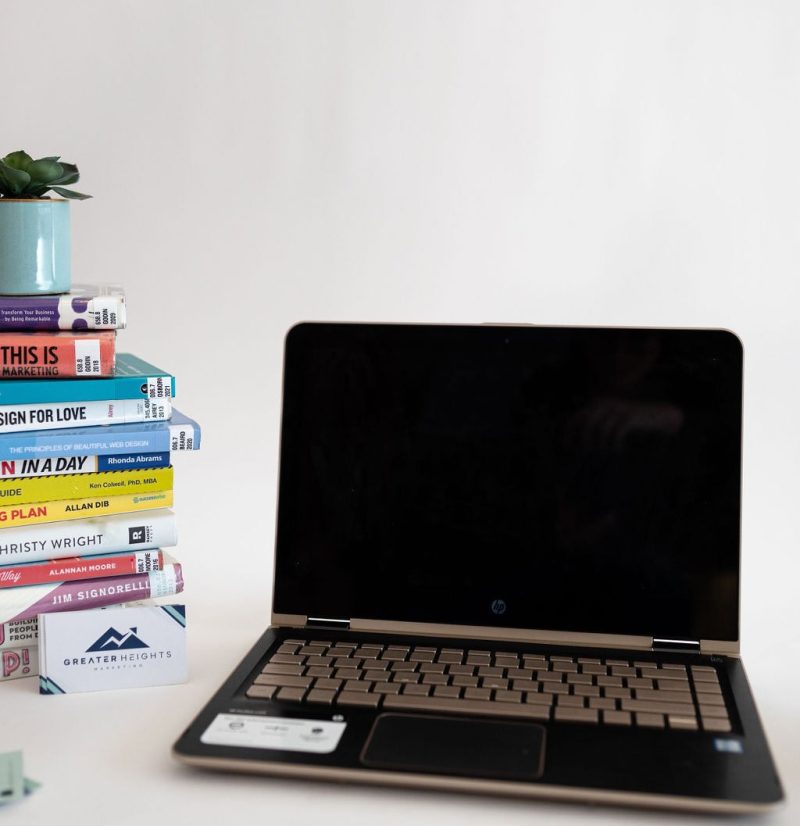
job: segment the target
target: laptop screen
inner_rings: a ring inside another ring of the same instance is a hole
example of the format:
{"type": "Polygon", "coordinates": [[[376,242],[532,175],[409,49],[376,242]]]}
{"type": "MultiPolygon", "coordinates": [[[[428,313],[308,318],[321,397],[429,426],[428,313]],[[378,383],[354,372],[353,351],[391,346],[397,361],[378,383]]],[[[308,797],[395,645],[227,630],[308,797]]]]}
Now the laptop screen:
{"type": "Polygon", "coordinates": [[[290,330],[286,345],[274,611],[315,617],[372,619],[652,636],[671,639],[738,639],[742,349],[736,336],[721,330],[691,330],[353,324],[301,324],[290,330]]]}

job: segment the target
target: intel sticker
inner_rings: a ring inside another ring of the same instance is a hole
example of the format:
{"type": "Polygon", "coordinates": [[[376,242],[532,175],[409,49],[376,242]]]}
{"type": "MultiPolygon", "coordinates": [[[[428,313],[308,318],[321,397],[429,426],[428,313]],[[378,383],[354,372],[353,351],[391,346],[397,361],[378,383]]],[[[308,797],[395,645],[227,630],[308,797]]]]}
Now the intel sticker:
{"type": "Polygon", "coordinates": [[[272,717],[238,714],[218,714],[203,734],[200,741],[206,744],[326,754],[335,751],[347,723],[322,720],[272,717]]]}

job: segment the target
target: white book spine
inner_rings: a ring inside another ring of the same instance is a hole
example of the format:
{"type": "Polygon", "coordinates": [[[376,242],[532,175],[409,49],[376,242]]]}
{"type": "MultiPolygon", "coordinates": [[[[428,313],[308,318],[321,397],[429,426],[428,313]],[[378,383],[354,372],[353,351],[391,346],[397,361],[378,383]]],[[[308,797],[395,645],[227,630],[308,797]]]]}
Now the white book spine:
{"type": "Polygon", "coordinates": [[[177,451],[189,451],[194,449],[195,441],[198,435],[195,430],[195,427],[187,423],[185,424],[170,424],[170,450],[174,452],[177,451]]]}
{"type": "Polygon", "coordinates": [[[170,399],[165,398],[160,399],[133,399],[74,402],[43,403],[18,405],[14,404],[0,406],[0,433],[7,433],[36,430],[49,430],[53,429],[168,420],[172,412],[170,399]]]}
{"type": "Polygon", "coordinates": [[[174,513],[167,508],[110,516],[40,524],[31,526],[5,528],[0,531],[0,565],[4,565],[107,553],[144,550],[174,546],[177,542],[177,533],[174,513]]]}

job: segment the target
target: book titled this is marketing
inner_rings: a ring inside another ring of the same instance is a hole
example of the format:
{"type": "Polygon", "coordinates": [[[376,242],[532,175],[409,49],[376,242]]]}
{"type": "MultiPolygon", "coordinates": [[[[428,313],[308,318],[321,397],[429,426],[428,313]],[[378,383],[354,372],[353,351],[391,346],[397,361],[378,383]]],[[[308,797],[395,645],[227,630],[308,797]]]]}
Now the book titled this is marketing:
{"type": "Polygon", "coordinates": [[[75,333],[67,332],[0,332],[0,377],[7,378],[100,377],[112,375],[114,371],[116,333],[111,331],[75,333]]]}
{"type": "Polygon", "coordinates": [[[31,477],[20,479],[0,479],[0,508],[17,504],[34,503],[101,496],[116,496],[131,493],[143,494],[152,492],[173,489],[173,468],[171,467],[142,470],[122,470],[88,474],[77,474],[52,477],[31,477]]]}
{"type": "Polygon", "coordinates": [[[115,400],[110,399],[101,401],[45,403],[18,405],[0,405],[0,434],[8,433],[92,426],[169,420],[172,410],[170,400],[132,399],[115,400]]]}
{"type": "Polygon", "coordinates": [[[167,421],[124,423],[110,427],[102,426],[58,429],[50,431],[24,431],[0,435],[0,460],[88,455],[130,454],[134,452],[151,453],[197,450],[200,446],[201,431],[198,423],[173,409],[172,418],[167,421]]]}
{"type": "Polygon", "coordinates": [[[126,323],[125,292],[119,285],[88,285],[74,284],[68,294],[58,295],[0,296],[0,330],[114,330],[124,328],[126,323]]]}
{"type": "Polygon", "coordinates": [[[88,377],[62,378],[42,378],[34,382],[23,379],[7,378],[0,382],[0,405],[66,402],[77,402],[148,398],[154,400],[175,397],[175,377],[130,353],[118,353],[113,375],[106,378],[88,377]]]}

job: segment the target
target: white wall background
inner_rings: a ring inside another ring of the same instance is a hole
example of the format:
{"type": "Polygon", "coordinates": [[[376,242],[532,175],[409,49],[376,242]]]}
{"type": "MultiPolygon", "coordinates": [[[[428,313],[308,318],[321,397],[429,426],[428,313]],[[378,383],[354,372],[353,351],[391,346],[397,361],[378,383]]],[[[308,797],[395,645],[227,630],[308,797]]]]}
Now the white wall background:
{"type": "MultiPolygon", "coordinates": [[[[192,781],[172,768],[163,750],[264,625],[271,561],[282,335],[299,318],[723,326],[739,332],[746,348],[743,652],[787,784],[798,781],[797,700],[779,687],[800,656],[800,612],[797,606],[800,313],[800,4],[775,0],[476,2],[268,2],[223,0],[38,0],[3,4],[0,58],[0,152],[23,148],[36,155],[60,154],[81,166],[80,188],[96,198],[73,206],[75,279],[122,282],[129,292],[130,324],[121,345],[177,373],[179,407],[204,424],[204,451],[179,459],[177,489],[190,605],[195,606],[195,678],[181,697],[185,708],[148,753],[183,793],[163,798],[175,807],[197,793],[192,781]],[[211,552],[223,550],[236,569],[222,573],[211,565],[211,552]],[[216,659],[201,656],[213,641],[216,659]]],[[[370,793],[313,790],[345,822],[348,794],[387,821],[420,813],[476,823],[502,804],[370,793]]],[[[308,789],[238,783],[240,797],[291,807],[308,789]]],[[[503,804],[507,822],[562,818],[562,810],[503,804]]],[[[47,726],[64,725],[55,713],[22,741],[40,762],[48,752],[47,726]]],[[[118,695],[88,698],[85,713],[116,720],[118,695]]],[[[224,810],[212,794],[202,803],[207,817],[224,810]]]]}

